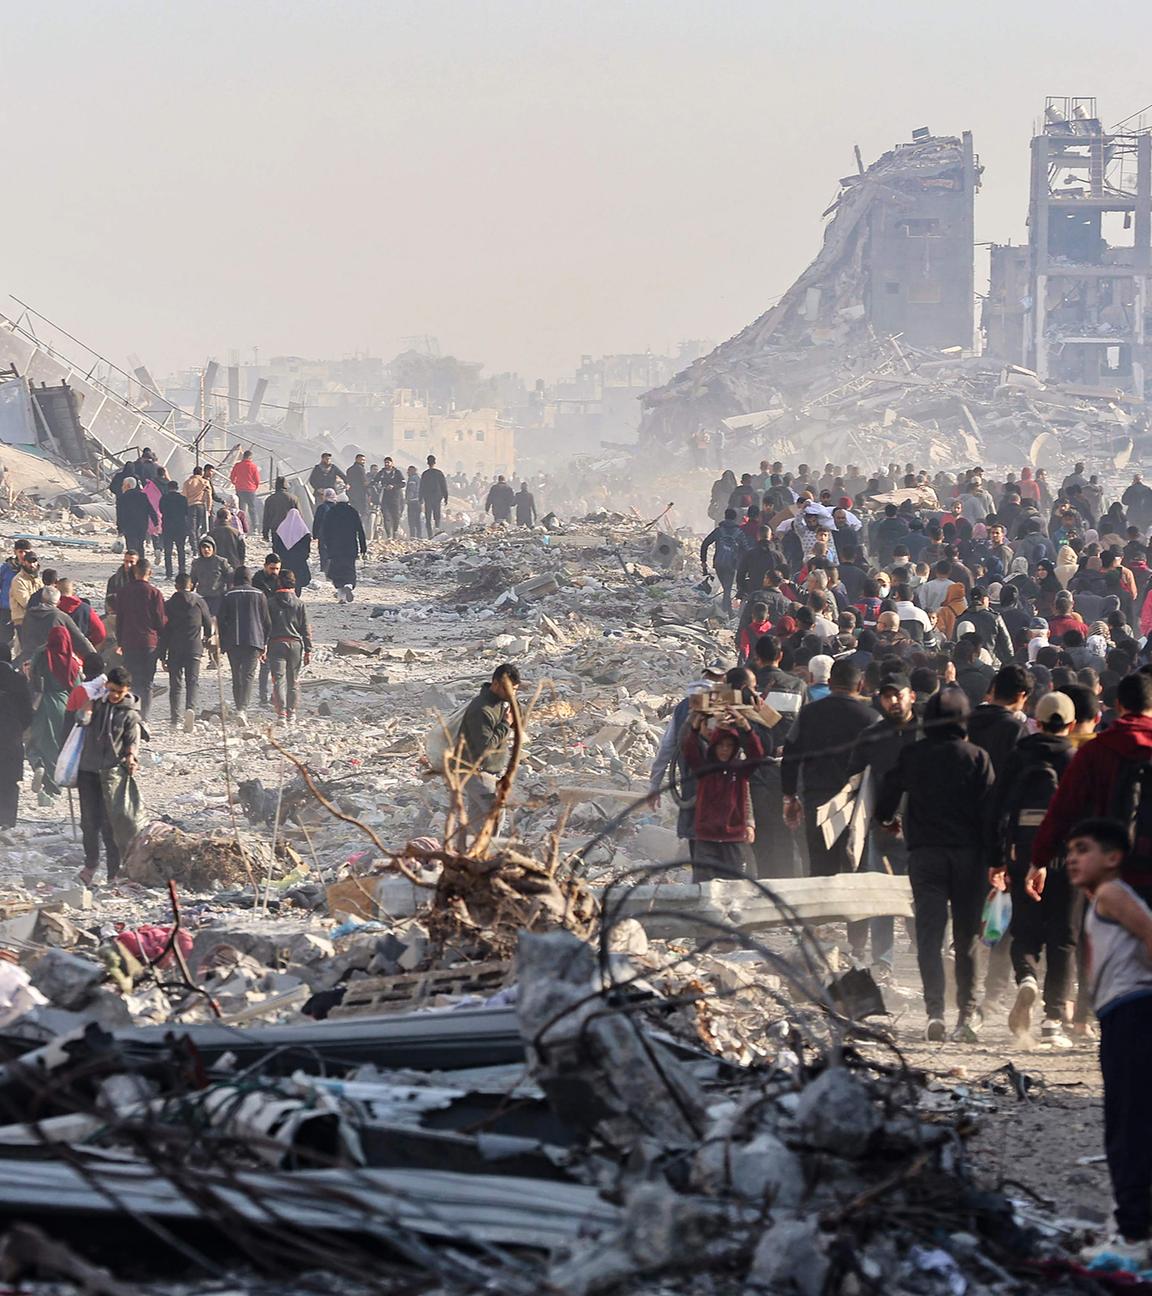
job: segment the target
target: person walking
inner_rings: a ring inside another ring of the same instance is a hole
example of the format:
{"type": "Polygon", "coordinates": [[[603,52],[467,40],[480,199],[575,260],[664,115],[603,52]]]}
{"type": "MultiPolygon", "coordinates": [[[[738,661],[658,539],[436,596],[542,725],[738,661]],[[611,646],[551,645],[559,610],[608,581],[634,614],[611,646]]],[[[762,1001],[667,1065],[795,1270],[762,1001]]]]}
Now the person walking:
{"type": "Polygon", "coordinates": [[[11,644],[15,634],[12,623],[11,608],[11,586],[21,569],[22,555],[33,548],[29,540],[16,540],[13,545],[13,553],[0,563],[0,643],[11,644]]]}
{"type": "Polygon", "coordinates": [[[172,480],[159,502],[159,511],[161,519],[161,539],[163,547],[166,579],[171,579],[173,575],[173,552],[177,555],[179,574],[186,571],[186,547],[191,527],[191,512],[187,498],[176,482],[172,480]]]}
{"type": "Polygon", "coordinates": [[[969,702],[961,689],[947,685],[929,699],[924,711],[924,741],[906,747],[883,779],[873,815],[878,823],[902,830],[908,849],[908,870],[914,902],[917,956],[928,1019],[925,1038],[935,1043],[945,1039],[943,941],[950,914],[953,928],[958,1019],[952,1035],[953,1042],[976,1042],[982,1023],[977,997],[976,956],[984,891],[984,867],[993,784],[992,766],[988,753],[966,740],[969,702]]]}
{"type": "Polygon", "coordinates": [[[195,723],[201,662],[204,649],[211,643],[213,632],[212,615],[205,600],[191,589],[191,576],[182,572],[176,577],[174,594],[165,602],[165,625],[158,642],[158,657],[165,664],[169,679],[170,722],[174,729],[183,721],[184,732],[193,732],[195,723]]]}
{"type": "Polygon", "coordinates": [[[270,543],[277,530],[291,511],[300,509],[298,501],[288,490],[285,477],[276,477],[274,485],[274,492],[265,498],[262,514],[261,527],[262,538],[270,543]]]}
{"type": "Polygon", "coordinates": [[[231,586],[223,600],[218,619],[220,649],[227,654],[231,668],[233,697],[237,721],[241,727],[247,726],[247,715],[258,662],[264,656],[271,625],[267,600],[261,592],[252,586],[247,568],[240,567],[233,573],[231,586]]]}
{"type": "Polygon", "coordinates": [[[703,539],[700,549],[701,572],[706,579],[709,575],[708,566],[709,552],[712,551],[712,563],[721,586],[723,597],[723,608],[726,614],[731,615],[733,609],[731,597],[737,571],[747,546],[747,540],[739,525],[736,510],[729,507],[725,513],[723,521],[703,539]]]}
{"type": "Polygon", "coordinates": [[[339,495],[324,518],[320,538],[327,555],[327,574],[341,601],[347,603],[352,602],[357,581],[356,559],[367,554],[367,542],[361,516],[345,495],[339,495]]]}
{"type": "Polygon", "coordinates": [[[693,882],[746,877],[754,830],[749,813],[750,806],[749,783],[765,751],[758,731],[741,712],[733,710],[720,715],[706,736],[703,728],[714,719],[702,708],[692,713],[681,740],[685,762],[695,775],[697,788],[694,825],[693,882]]]}
{"type": "Polygon", "coordinates": [[[203,598],[214,618],[218,617],[221,604],[228,588],[232,572],[230,564],[217,554],[215,542],[211,536],[205,535],[199,541],[197,557],[192,561],[189,571],[192,589],[203,598]]]}
{"type": "Polygon", "coordinates": [[[50,630],[44,644],[33,654],[29,666],[30,681],[39,698],[34,719],[29,734],[28,757],[35,770],[33,789],[55,797],[59,790],[54,778],[56,766],[66,733],[65,715],[68,698],[80,674],[81,661],[74,652],[69,634],[63,626],[57,625],[50,630]]]}
{"type": "Polygon", "coordinates": [[[104,846],[108,882],[112,882],[118,874],[121,860],[139,828],[139,795],[135,781],[142,731],[137,701],[131,692],[132,676],[124,667],[108,669],[103,695],[94,702],[85,731],[77,781],[85,862],[78,879],[86,886],[91,886],[98,868],[101,841],[104,846]]]}
{"type": "Polygon", "coordinates": [[[374,521],[366,461],[366,456],[362,453],[356,455],[354,461],[345,474],[347,500],[359,515],[368,541],[372,541],[374,521]]]}
{"type": "Polygon", "coordinates": [[[161,592],[151,581],[152,566],[146,558],[139,558],[133,567],[133,582],[118,593],[116,602],[118,639],[125,665],[135,684],[141,718],[145,721],[150,717],[152,688],[158,659],[159,637],[166,624],[165,604],[161,592]]]}
{"type": "Polygon", "coordinates": [[[511,522],[512,512],[515,501],[515,493],[502,474],[490,488],[485,503],[485,512],[492,512],[494,524],[507,524],[511,522]]]}
{"type": "Polygon", "coordinates": [[[276,715],[290,726],[294,725],[299,705],[299,676],[302,666],[309,664],[312,650],[312,641],[305,607],[294,591],[294,578],[290,572],[282,572],[278,579],[278,587],[268,601],[270,624],[267,648],[267,662],[271,676],[273,704],[276,715]]]}
{"type": "Polygon", "coordinates": [[[420,476],[420,499],[423,506],[424,520],[428,538],[432,538],[440,527],[442,510],[449,497],[446,480],[443,473],[436,465],[436,457],[430,453],[427,457],[427,468],[420,476]]]}
{"type": "Polygon", "coordinates": [[[292,508],[279,525],[272,538],[272,549],[280,558],[284,569],[290,571],[295,579],[295,589],[298,596],[311,582],[311,572],[309,562],[312,538],[307,525],[298,509],[292,508]]]}
{"type": "Polygon", "coordinates": [[[0,830],[15,827],[18,816],[20,783],[23,776],[25,758],[24,733],[33,722],[34,710],[31,691],[26,675],[12,666],[12,649],[9,643],[0,643],[0,830]]]}
{"type": "Polygon", "coordinates": [[[536,524],[537,512],[534,497],[530,492],[526,481],[522,481],[519,490],[515,496],[516,524],[521,527],[530,528],[536,524]]]}
{"type": "Polygon", "coordinates": [[[846,833],[842,833],[831,845],[826,844],[822,827],[817,822],[819,808],[842,791],[849,778],[850,759],[855,741],[876,719],[876,712],[858,693],[863,673],[847,659],[835,660],[829,673],[829,694],[802,707],[784,744],[781,768],[785,821],[794,832],[803,823],[811,876],[830,876],[851,870],[846,833]]]}
{"type": "Polygon", "coordinates": [[[244,451],[230,473],[230,480],[236,491],[239,508],[244,514],[249,532],[255,530],[257,522],[256,500],[261,484],[261,480],[259,468],[253,457],[253,453],[250,449],[244,451]]]}
{"type": "Polygon", "coordinates": [[[503,663],[496,668],[489,683],[485,684],[466,710],[462,719],[458,738],[468,822],[460,826],[477,833],[493,807],[499,780],[508,765],[512,732],[510,710],[521,683],[520,671],[513,663],[503,663]]]}
{"type": "Polygon", "coordinates": [[[150,526],[159,526],[160,518],[149,499],[134,477],[129,476],[124,479],[115,503],[117,531],[124,537],[126,548],[144,554],[150,526]]]}
{"type": "Polygon", "coordinates": [[[421,478],[416,466],[410,465],[407,470],[404,496],[407,512],[407,522],[409,537],[413,539],[422,539],[421,496],[421,478]]]}
{"type": "Polygon", "coordinates": [[[209,512],[213,502],[213,493],[211,484],[204,474],[204,469],[198,464],[183,484],[182,491],[188,503],[189,511],[188,538],[193,551],[200,537],[207,532],[209,512]]]}
{"type": "Polygon", "coordinates": [[[402,502],[404,498],[405,479],[404,475],[394,462],[391,456],[386,456],[374,482],[379,495],[383,527],[386,539],[395,539],[399,532],[402,502]]]}
{"type": "Polygon", "coordinates": [[[69,650],[81,659],[94,650],[94,645],[81,631],[71,616],[60,611],[61,594],[57,586],[44,586],[38,593],[40,601],[28,607],[21,628],[19,664],[27,662],[45,645],[52,630],[59,628],[67,635],[69,650]]]}
{"type": "Polygon", "coordinates": [[[30,548],[21,552],[19,570],[12,579],[9,589],[9,607],[11,623],[17,646],[22,650],[21,631],[31,599],[35,593],[43,587],[40,571],[38,555],[30,548]]]}
{"type": "Polygon", "coordinates": [[[345,474],[332,461],[332,455],[328,451],[321,454],[320,462],[315,465],[311,471],[308,480],[308,485],[314,496],[330,489],[335,493],[338,487],[346,484],[345,474]]]}
{"type": "Polygon", "coordinates": [[[214,524],[208,533],[215,543],[217,554],[229,563],[230,568],[235,569],[246,564],[246,547],[242,534],[231,524],[228,509],[222,508],[217,511],[214,524]]]}
{"type": "MultiPolygon", "coordinates": [[[[262,568],[252,575],[252,585],[263,593],[271,606],[271,599],[279,587],[279,579],[282,569],[281,558],[273,552],[266,554],[262,568]]],[[[270,674],[267,656],[260,663],[258,675],[258,690],[260,706],[269,705],[269,688],[270,674]]],[[[292,587],[295,588],[295,577],[289,572],[292,577],[292,587]]]]}

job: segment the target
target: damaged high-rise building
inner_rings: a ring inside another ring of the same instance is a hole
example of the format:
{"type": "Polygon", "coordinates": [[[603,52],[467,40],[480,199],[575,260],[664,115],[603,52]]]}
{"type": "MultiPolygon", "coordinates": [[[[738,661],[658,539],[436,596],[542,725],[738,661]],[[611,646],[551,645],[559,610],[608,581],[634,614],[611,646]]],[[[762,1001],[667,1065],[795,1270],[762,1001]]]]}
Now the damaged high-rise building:
{"type": "Polygon", "coordinates": [[[1027,248],[993,247],[990,290],[984,313],[989,355],[1034,369],[1043,381],[1057,383],[1073,395],[1143,401],[1148,370],[1147,333],[1152,256],[1152,136],[1140,121],[1123,130],[1104,128],[1098,116],[1095,98],[1049,98],[1033,139],[1027,248]]]}
{"type": "Polygon", "coordinates": [[[971,349],[974,336],[973,208],[980,172],[969,132],[959,137],[937,136],[918,129],[913,138],[842,181],[818,256],[776,305],[741,332],[645,397],[641,438],[680,444],[724,419],[787,406],[800,410],[819,402],[841,383],[844,366],[859,373],[890,362],[895,354],[887,339],[897,335],[903,345],[937,351],[950,348],[971,349]]]}

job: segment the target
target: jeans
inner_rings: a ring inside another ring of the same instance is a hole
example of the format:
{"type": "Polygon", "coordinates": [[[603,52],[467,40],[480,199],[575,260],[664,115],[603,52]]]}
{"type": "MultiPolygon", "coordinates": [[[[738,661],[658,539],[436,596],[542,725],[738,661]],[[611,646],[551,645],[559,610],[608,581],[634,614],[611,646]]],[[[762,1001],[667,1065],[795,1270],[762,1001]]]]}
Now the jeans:
{"type": "Polygon", "coordinates": [[[183,709],[196,710],[201,662],[201,656],[180,656],[169,653],[168,660],[170,715],[173,724],[177,721],[183,709]],[[180,704],[183,693],[183,706],[180,704]]]}
{"type": "Polygon", "coordinates": [[[930,1018],[943,1018],[945,981],[942,950],[945,930],[951,910],[954,942],[957,1006],[962,1017],[972,1014],[977,1005],[976,980],[976,954],[985,888],[985,875],[980,850],[945,847],[923,847],[910,850],[908,869],[914,903],[917,955],[926,1010],[930,1018]]]}
{"type": "Polygon", "coordinates": [[[387,538],[393,538],[398,534],[400,525],[401,502],[399,494],[395,492],[386,492],[382,495],[381,504],[382,525],[387,538]]]}
{"type": "Polygon", "coordinates": [[[1011,960],[1017,986],[1026,977],[1039,978],[1040,957],[1044,954],[1045,966],[1043,993],[1045,1015],[1050,1019],[1063,1019],[1071,992],[1073,964],[1077,942],[1076,896],[1064,867],[1049,867],[1041,902],[1036,901],[1025,890],[1026,867],[1013,864],[1009,870],[1010,891],[1012,900],[1011,937],[1011,960]]]}
{"type": "Polygon", "coordinates": [[[122,653],[124,664],[132,677],[132,688],[139,700],[141,718],[147,720],[150,714],[152,695],[152,687],[155,676],[157,663],[157,653],[155,649],[149,650],[130,649],[124,648],[122,653]]]}
{"type": "Polygon", "coordinates": [[[130,550],[143,557],[147,557],[147,531],[131,532],[124,531],[125,549],[130,550]]]}
{"type": "Polygon", "coordinates": [[[1152,1068],[1152,997],[1146,996],[1118,1005],[1100,1018],[1100,1059],[1104,1088],[1104,1128],[1105,1150],[1113,1190],[1117,1228],[1127,1241],[1147,1240],[1152,1232],[1152,1111],[1147,1100],[1148,1077],[1152,1068]]]}
{"type": "Polygon", "coordinates": [[[249,705],[257,667],[262,651],[259,647],[244,646],[228,648],[227,652],[232,674],[232,685],[234,705],[237,711],[247,711],[249,705]]]}
{"type": "Polygon", "coordinates": [[[419,501],[409,501],[407,505],[408,530],[410,538],[422,538],[421,505],[419,501]]]}
{"type": "Polygon", "coordinates": [[[239,511],[243,512],[247,519],[249,532],[255,531],[257,527],[256,498],[256,493],[247,491],[237,491],[239,511]]]}
{"type": "Polygon", "coordinates": [[[438,500],[434,501],[428,500],[423,503],[424,519],[428,537],[431,538],[440,527],[442,506],[442,501],[438,500]]]}
{"type": "Polygon", "coordinates": [[[170,535],[166,533],[162,536],[164,553],[165,573],[167,578],[171,579],[173,575],[172,564],[174,550],[178,559],[178,573],[183,574],[186,570],[186,555],[185,546],[187,537],[183,535],[170,535]]]}
{"type": "Polygon", "coordinates": [[[276,714],[294,716],[299,706],[300,693],[298,679],[303,657],[303,645],[297,640],[273,640],[268,647],[268,663],[272,681],[273,703],[276,714]]]}
{"type": "MultiPolygon", "coordinates": [[[[894,962],[895,920],[891,915],[847,923],[848,942],[853,955],[863,963],[870,936],[872,964],[885,964],[890,970],[894,962]]],[[[869,833],[861,871],[906,876],[908,872],[908,852],[904,840],[876,827],[872,827],[869,833]]]]}
{"type": "Polygon", "coordinates": [[[104,795],[99,772],[80,770],[78,774],[77,787],[79,798],[82,842],[86,867],[93,870],[99,865],[100,843],[104,843],[108,880],[112,880],[119,871],[120,859],[111,821],[105,809],[104,795]]]}
{"type": "Polygon", "coordinates": [[[208,531],[207,516],[207,509],[205,505],[190,505],[189,512],[189,540],[194,552],[198,552],[198,539],[208,531]]]}
{"type": "Polygon", "coordinates": [[[716,575],[720,582],[722,590],[722,605],[725,612],[730,615],[733,611],[732,600],[732,591],[735,579],[736,569],[715,567],[716,575]]]}

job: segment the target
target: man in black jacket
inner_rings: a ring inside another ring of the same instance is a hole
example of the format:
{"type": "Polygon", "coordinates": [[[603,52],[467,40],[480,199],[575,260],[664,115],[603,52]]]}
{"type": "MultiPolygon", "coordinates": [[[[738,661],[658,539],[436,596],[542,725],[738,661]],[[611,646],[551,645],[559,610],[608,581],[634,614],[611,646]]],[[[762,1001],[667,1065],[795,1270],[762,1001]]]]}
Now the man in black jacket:
{"type": "Polygon", "coordinates": [[[830,847],[825,844],[823,830],[816,822],[818,808],[842,790],[849,778],[849,763],[853,745],[859,734],[875,720],[875,712],[859,694],[862,672],[845,659],[833,664],[829,678],[829,695],[802,708],[784,744],[781,771],[785,821],[792,830],[804,824],[811,876],[828,876],[851,870],[847,849],[847,834],[842,834],[830,847]]]}
{"type": "Polygon", "coordinates": [[[991,651],[994,657],[1003,665],[1013,661],[1013,645],[1007,628],[1000,614],[991,610],[987,590],[980,586],[974,586],[969,595],[969,605],[962,617],[972,624],[973,630],[979,637],[983,647],[991,651]]]}
{"type": "Polygon", "coordinates": [[[492,512],[494,523],[510,523],[515,499],[515,492],[504,476],[500,475],[489,491],[485,503],[485,512],[492,512]]]}
{"type": "Polygon", "coordinates": [[[989,700],[979,704],[969,717],[967,734],[969,741],[982,748],[988,753],[995,776],[999,776],[1011,752],[1028,732],[1024,712],[1031,686],[1028,674],[1023,668],[1015,665],[1003,666],[992,678],[989,700]]]}
{"type": "Polygon", "coordinates": [[[449,497],[446,480],[442,471],[436,467],[436,457],[430,453],[427,457],[427,467],[420,477],[419,497],[423,508],[425,526],[430,539],[440,526],[442,507],[449,497]]]}
{"type": "Polygon", "coordinates": [[[165,663],[169,678],[170,719],[173,729],[180,723],[182,709],[180,705],[183,693],[183,724],[186,732],[192,732],[195,724],[201,658],[212,637],[212,616],[207,604],[202,597],[191,590],[191,578],[186,572],[180,572],[175,579],[175,593],[165,602],[166,624],[160,634],[158,649],[160,659],[165,663]]]}
{"type": "Polygon", "coordinates": [[[120,493],[116,498],[116,518],[117,530],[125,539],[126,548],[144,554],[149,525],[160,525],[160,519],[147,496],[132,475],[124,478],[120,493]]]}
{"type": "Polygon", "coordinates": [[[32,722],[34,711],[30,686],[24,673],[13,668],[11,646],[4,642],[0,647],[0,830],[15,826],[17,820],[20,782],[23,775],[25,752],[23,737],[32,722]]]}
{"type": "MultiPolygon", "coordinates": [[[[265,557],[263,567],[252,576],[253,587],[261,591],[269,601],[280,586],[279,580],[281,573],[281,560],[277,554],[269,552],[265,557]]],[[[259,701],[262,706],[268,705],[269,699],[270,668],[267,656],[260,661],[258,680],[259,701]]]]}
{"type": "MultiPolygon", "coordinates": [[[[849,776],[868,771],[873,790],[880,789],[889,770],[894,768],[905,748],[920,738],[920,728],[914,709],[915,697],[909,677],[902,673],[892,673],[881,678],[876,698],[882,716],[858,736],[850,757],[849,776]]],[[[847,923],[848,942],[854,958],[863,964],[871,936],[871,959],[874,978],[882,982],[890,979],[894,960],[895,923],[891,915],[847,923]]],[[[908,871],[908,850],[902,836],[873,823],[869,828],[868,839],[860,871],[906,876],[908,871]]]]}
{"type": "Polygon", "coordinates": [[[399,531],[401,511],[405,490],[405,477],[402,471],[396,467],[391,456],[386,456],[380,471],[375,475],[374,482],[379,492],[383,528],[387,539],[395,539],[399,531]]]}
{"type": "Polygon", "coordinates": [[[1073,893],[1062,858],[1052,861],[1040,896],[1027,886],[1034,839],[1056,789],[1075,753],[1068,736],[1077,718],[1073,700],[1062,692],[1045,694],[1036,705],[1037,733],[1021,738],[998,774],[993,807],[994,834],[990,858],[990,881],[994,887],[1012,893],[1011,958],[1017,993],[1007,1022],[1013,1034],[1022,1040],[1030,1037],[1032,1010],[1039,993],[1040,957],[1044,956],[1043,1000],[1045,1016],[1041,1041],[1057,1047],[1070,1047],[1072,1042],[1065,1033],[1063,1018],[1070,994],[1077,933],[1073,893]]]}
{"type": "Polygon", "coordinates": [[[224,597],[218,616],[220,648],[227,653],[231,667],[233,694],[238,724],[247,727],[247,713],[257,664],[264,655],[271,625],[267,601],[264,595],[252,586],[247,569],[240,566],[232,576],[232,586],[224,597]]]}
{"type": "Polygon", "coordinates": [[[308,484],[314,495],[320,495],[324,490],[331,489],[335,492],[340,485],[346,483],[345,473],[332,463],[332,455],[328,451],[321,454],[320,462],[314,466],[309,475],[308,484]]]}
{"type": "Polygon", "coordinates": [[[952,1037],[955,1042],[976,1042],[982,1020],[976,996],[976,955],[984,891],[984,864],[993,786],[992,766],[988,754],[965,739],[970,706],[962,690],[948,685],[931,697],[924,711],[924,742],[906,748],[885,777],[875,809],[875,818],[880,824],[896,825],[902,799],[907,797],[905,813],[899,821],[909,850],[909,872],[915,910],[917,955],[928,1018],[926,1037],[936,1043],[945,1038],[944,1011],[945,979],[942,952],[944,934],[950,911],[953,925],[958,1022],[952,1037]]]}
{"type": "Polygon", "coordinates": [[[166,492],[159,501],[159,509],[161,520],[161,537],[163,541],[166,578],[171,579],[173,575],[172,564],[173,548],[178,556],[178,571],[183,574],[186,569],[186,542],[188,538],[191,519],[189,504],[178,483],[171,481],[166,492]]]}

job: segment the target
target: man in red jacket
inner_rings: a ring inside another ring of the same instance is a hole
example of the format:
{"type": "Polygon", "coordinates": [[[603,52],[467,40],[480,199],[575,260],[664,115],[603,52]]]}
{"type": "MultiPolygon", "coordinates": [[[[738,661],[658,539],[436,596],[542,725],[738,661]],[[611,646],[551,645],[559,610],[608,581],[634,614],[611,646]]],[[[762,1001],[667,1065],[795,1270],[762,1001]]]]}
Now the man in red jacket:
{"type": "Polygon", "coordinates": [[[92,644],[93,648],[99,651],[106,640],[107,632],[102,620],[92,607],[89,601],[76,595],[74,583],[70,578],[61,578],[56,582],[60,593],[59,610],[69,615],[92,644]]]}
{"type": "Polygon", "coordinates": [[[237,493],[240,511],[245,514],[249,532],[255,531],[256,522],[256,496],[260,486],[260,473],[251,450],[245,450],[240,459],[233,467],[230,473],[230,480],[237,493]]]}
{"type": "Polygon", "coordinates": [[[749,852],[748,847],[754,838],[749,781],[764,750],[760,739],[744,716],[736,712],[726,713],[722,724],[706,740],[700,733],[709,716],[705,711],[697,711],[685,729],[682,744],[686,764],[697,776],[693,858],[693,881],[745,875],[749,852]]]}
{"type": "MultiPolygon", "coordinates": [[[[1114,817],[1113,804],[1119,782],[1128,764],[1152,762],[1152,676],[1138,672],[1124,677],[1117,686],[1116,707],[1119,718],[1106,730],[1080,748],[1059,783],[1034,842],[1026,888],[1038,898],[1042,894],[1048,867],[1060,860],[1068,834],[1081,819],[1114,817]]],[[[1127,865],[1122,871],[1122,879],[1139,891],[1146,892],[1152,884],[1152,874],[1136,873],[1127,865]]]]}

